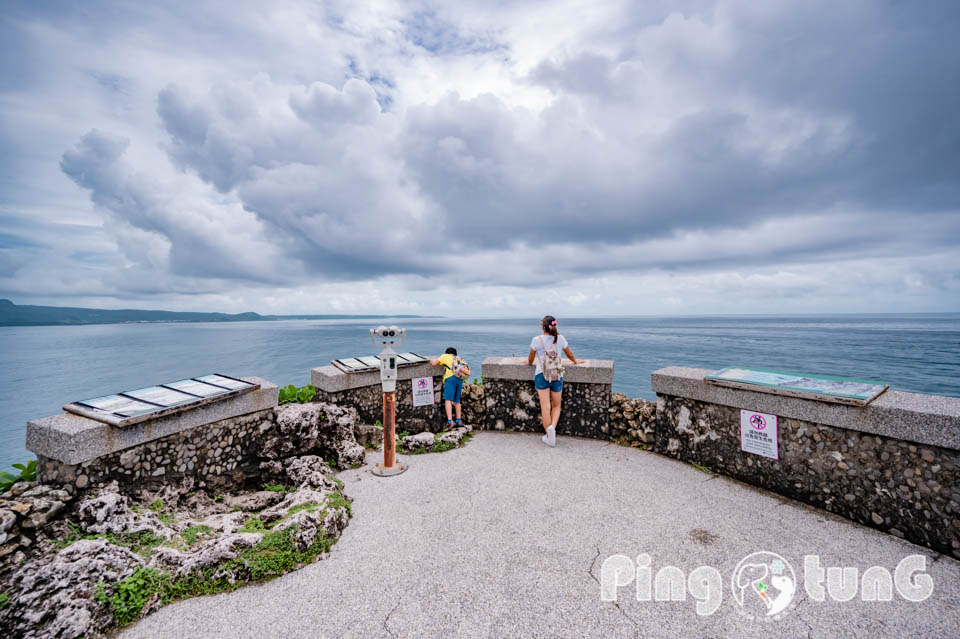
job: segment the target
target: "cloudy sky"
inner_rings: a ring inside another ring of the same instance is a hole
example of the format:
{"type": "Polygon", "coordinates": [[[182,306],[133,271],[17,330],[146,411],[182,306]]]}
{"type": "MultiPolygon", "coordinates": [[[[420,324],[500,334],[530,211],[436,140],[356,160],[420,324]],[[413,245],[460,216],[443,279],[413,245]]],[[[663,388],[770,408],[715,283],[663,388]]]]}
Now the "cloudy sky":
{"type": "Polygon", "coordinates": [[[0,12],[0,293],[18,303],[275,313],[391,312],[473,316],[838,312],[960,311],[960,5],[956,1],[818,0],[562,1],[328,1],[10,2],[0,12]]]}

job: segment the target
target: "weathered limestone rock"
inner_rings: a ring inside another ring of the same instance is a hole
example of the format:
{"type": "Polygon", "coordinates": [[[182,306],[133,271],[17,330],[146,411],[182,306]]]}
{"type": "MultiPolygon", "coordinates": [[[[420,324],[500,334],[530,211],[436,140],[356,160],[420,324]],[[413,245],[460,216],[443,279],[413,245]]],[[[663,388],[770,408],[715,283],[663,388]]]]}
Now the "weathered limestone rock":
{"type": "Polygon", "coordinates": [[[115,481],[101,489],[98,495],[79,504],[77,511],[77,517],[84,530],[95,533],[125,533],[149,532],[168,539],[174,532],[161,523],[151,511],[134,512],[131,507],[129,498],[121,494],[115,481]]]}
{"type": "Polygon", "coordinates": [[[186,552],[171,548],[161,547],[157,549],[151,557],[149,565],[168,572],[176,576],[184,575],[216,566],[222,563],[236,558],[243,549],[254,546],[261,541],[263,535],[259,533],[231,533],[224,536],[202,542],[186,552]]]}
{"type": "Polygon", "coordinates": [[[611,397],[609,415],[611,436],[615,438],[623,437],[646,444],[652,444],[655,438],[656,420],[656,403],[640,398],[630,398],[621,393],[613,393],[611,397]]]}
{"type": "Polygon", "coordinates": [[[281,501],[283,497],[281,493],[270,491],[259,491],[251,493],[242,493],[238,495],[232,495],[228,496],[224,499],[224,503],[233,510],[235,508],[245,512],[258,511],[269,507],[281,501]]]}
{"type": "Polygon", "coordinates": [[[276,427],[262,434],[259,456],[268,460],[275,460],[302,454],[319,454],[325,459],[333,459],[342,468],[364,460],[364,448],[356,442],[354,427],[359,420],[356,410],[325,403],[294,404],[278,407],[276,417],[276,427]]]}
{"type": "Polygon", "coordinates": [[[429,431],[407,436],[400,440],[400,446],[403,450],[410,451],[421,449],[432,450],[435,442],[435,435],[429,431]]]}
{"type": "Polygon", "coordinates": [[[141,563],[141,559],[129,550],[111,544],[104,539],[79,541],[53,556],[49,562],[30,562],[15,573],[8,587],[9,605],[0,612],[0,627],[11,630],[9,636],[42,639],[98,635],[113,623],[110,612],[94,598],[96,584],[102,581],[113,582],[129,576],[141,563]]]}

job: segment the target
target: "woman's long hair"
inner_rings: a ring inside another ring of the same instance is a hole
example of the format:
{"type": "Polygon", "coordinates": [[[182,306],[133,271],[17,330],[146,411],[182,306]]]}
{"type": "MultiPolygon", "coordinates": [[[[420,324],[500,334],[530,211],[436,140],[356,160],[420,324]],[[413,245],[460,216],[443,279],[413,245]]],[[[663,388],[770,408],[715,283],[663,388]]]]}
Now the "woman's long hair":
{"type": "Polygon", "coordinates": [[[553,336],[554,343],[556,344],[558,340],[558,335],[557,320],[552,316],[548,315],[542,318],[542,326],[543,330],[553,336]]]}

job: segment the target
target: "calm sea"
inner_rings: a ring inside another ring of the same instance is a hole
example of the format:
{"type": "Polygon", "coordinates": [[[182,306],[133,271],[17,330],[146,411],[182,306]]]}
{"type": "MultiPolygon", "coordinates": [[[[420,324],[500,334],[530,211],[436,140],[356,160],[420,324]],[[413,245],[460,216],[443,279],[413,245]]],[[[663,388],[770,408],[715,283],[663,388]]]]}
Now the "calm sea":
{"type": "MultiPolygon", "coordinates": [[[[369,342],[370,319],[199,324],[161,323],[58,327],[2,327],[0,335],[0,470],[33,456],[24,449],[25,421],[59,412],[63,403],[213,372],[239,376],[254,375],[282,384],[309,384],[309,369],[345,356],[372,355],[379,350],[369,342]]],[[[774,317],[622,318],[562,320],[561,329],[577,358],[615,359],[614,391],[651,399],[650,373],[666,365],[682,365],[716,369],[732,364],[872,379],[887,382],[894,389],[960,397],[960,314],[913,314],[774,317]]],[[[526,320],[460,320],[432,319],[402,320],[409,337],[403,348],[423,354],[436,354],[454,345],[479,375],[484,356],[526,354],[531,339],[538,330],[538,319],[526,320]]]]}

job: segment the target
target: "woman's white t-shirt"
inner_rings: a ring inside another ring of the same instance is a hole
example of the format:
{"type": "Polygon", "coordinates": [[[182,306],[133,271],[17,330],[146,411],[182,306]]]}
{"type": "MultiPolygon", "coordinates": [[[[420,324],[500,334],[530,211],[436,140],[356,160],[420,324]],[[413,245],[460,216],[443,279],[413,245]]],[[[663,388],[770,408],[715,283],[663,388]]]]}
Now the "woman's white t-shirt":
{"type": "Polygon", "coordinates": [[[536,364],[536,370],[535,374],[543,374],[542,365],[545,357],[544,344],[547,350],[551,352],[555,351],[559,354],[569,346],[563,335],[559,335],[555,345],[552,335],[542,334],[543,335],[534,337],[531,343],[530,348],[536,352],[535,362],[536,364]]]}

